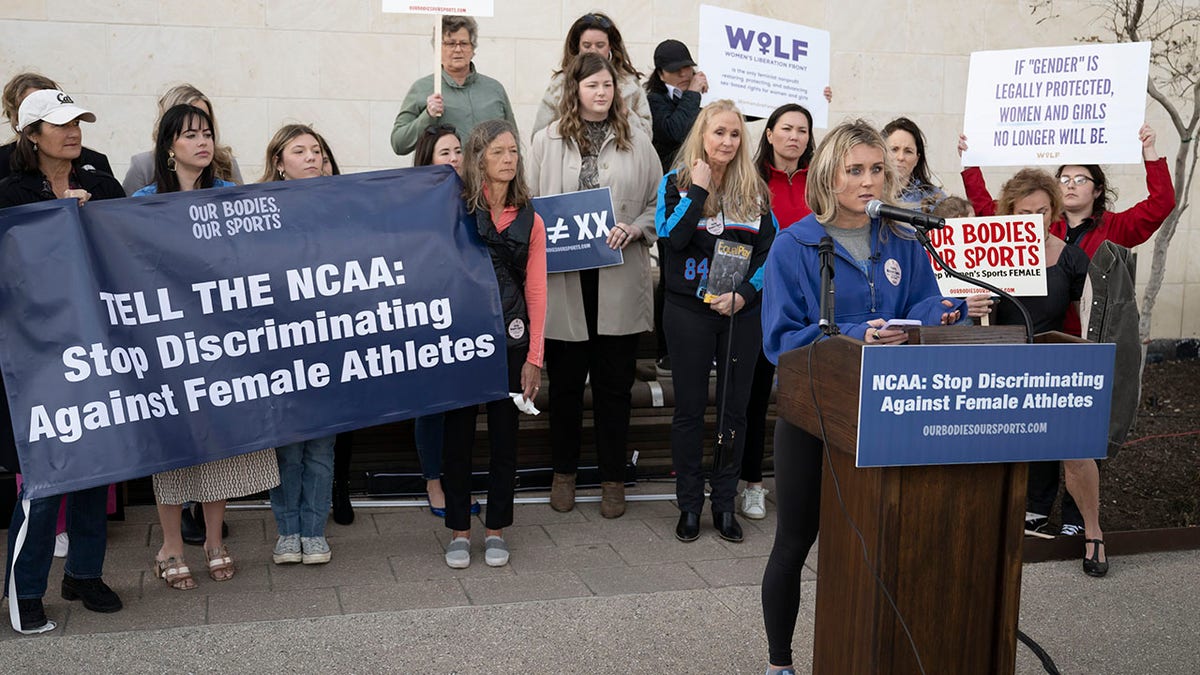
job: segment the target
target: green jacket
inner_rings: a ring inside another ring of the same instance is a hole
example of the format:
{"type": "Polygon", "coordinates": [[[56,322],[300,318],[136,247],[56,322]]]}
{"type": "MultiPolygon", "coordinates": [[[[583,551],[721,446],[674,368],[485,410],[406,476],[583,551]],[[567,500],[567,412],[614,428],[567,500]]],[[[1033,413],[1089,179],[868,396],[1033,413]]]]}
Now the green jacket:
{"type": "Polygon", "coordinates": [[[513,110],[503,85],[496,80],[477,73],[472,63],[470,73],[461,85],[442,70],[444,113],[441,118],[432,118],[426,110],[426,100],[433,92],[433,76],[429,75],[415,81],[406,96],[401,109],[396,117],[391,136],[391,145],[396,155],[404,155],[412,152],[421,133],[431,124],[448,124],[454,126],[460,139],[464,144],[470,132],[478,123],[493,119],[504,119],[516,125],[513,110]]]}

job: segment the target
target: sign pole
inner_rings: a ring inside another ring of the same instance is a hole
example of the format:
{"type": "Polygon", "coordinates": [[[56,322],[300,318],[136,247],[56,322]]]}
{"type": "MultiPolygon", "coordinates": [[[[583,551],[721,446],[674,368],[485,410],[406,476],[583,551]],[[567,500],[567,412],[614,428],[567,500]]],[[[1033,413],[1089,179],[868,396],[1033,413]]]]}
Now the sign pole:
{"type": "Polygon", "coordinates": [[[435,15],[435,20],[433,28],[433,93],[440,96],[442,92],[441,61],[441,42],[442,38],[441,31],[442,18],[441,15],[435,15]]]}

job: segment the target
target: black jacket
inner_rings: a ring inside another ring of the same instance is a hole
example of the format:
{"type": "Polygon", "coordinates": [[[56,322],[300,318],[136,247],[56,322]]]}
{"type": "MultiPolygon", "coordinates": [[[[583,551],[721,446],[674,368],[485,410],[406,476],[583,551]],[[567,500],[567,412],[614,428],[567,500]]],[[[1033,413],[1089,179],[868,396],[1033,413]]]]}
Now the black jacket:
{"type": "MultiPolygon", "coordinates": [[[[44,176],[39,172],[12,174],[0,181],[0,208],[51,200],[56,198],[51,192],[44,176]]],[[[110,174],[88,168],[81,158],[76,164],[73,177],[80,187],[91,193],[93,200],[105,199],[124,198],[125,194],[121,184],[110,174]]]]}
{"type": "MultiPolygon", "coordinates": [[[[84,169],[90,165],[97,171],[113,175],[113,170],[105,154],[83,147],[77,164],[84,169]]],[[[0,147],[0,180],[8,177],[12,171],[11,166],[11,158],[16,145],[15,141],[0,147]]]]}
{"type": "Polygon", "coordinates": [[[699,114],[701,97],[700,92],[684,91],[679,100],[673,100],[667,90],[658,91],[648,91],[647,96],[652,118],[653,134],[652,143],[662,162],[664,173],[670,171],[677,152],[699,114]]]}

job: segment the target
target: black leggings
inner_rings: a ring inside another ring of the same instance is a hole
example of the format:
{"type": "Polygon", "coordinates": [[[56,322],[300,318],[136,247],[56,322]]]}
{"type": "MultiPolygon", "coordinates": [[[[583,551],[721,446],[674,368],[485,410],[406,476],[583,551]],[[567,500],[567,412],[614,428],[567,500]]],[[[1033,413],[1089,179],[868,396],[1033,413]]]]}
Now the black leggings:
{"type": "Polygon", "coordinates": [[[774,384],[775,367],[760,350],[755,369],[747,406],[746,437],[741,466],[741,479],[749,483],[761,483],[763,479],[762,466],[765,453],[765,444],[768,408],[774,384]]]}
{"type": "Polygon", "coordinates": [[[764,620],[769,648],[769,660],[772,665],[783,666],[793,664],[791,647],[800,601],[802,568],[818,533],[820,514],[820,492],[823,452],[820,439],[780,419],[776,423],[774,442],[775,492],[777,525],[773,548],[766,566],[761,589],[764,620]]]}

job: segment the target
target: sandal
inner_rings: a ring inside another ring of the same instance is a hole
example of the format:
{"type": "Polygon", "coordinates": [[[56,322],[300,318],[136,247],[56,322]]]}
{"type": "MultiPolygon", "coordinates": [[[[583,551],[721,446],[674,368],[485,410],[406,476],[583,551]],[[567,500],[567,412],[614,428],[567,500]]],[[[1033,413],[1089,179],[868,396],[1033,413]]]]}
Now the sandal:
{"type": "Polygon", "coordinates": [[[214,581],[222,582],[232,579],[236,571],[234,563],[230,556],[226,546],[222,545],[219,549],[206,550],[206,555],[208,559],[208,569],[210,578],[214,581]]]}
{"type": "Polygon", "coordinates": [[[1105,576],[1109,568],[1108,560],[1100,561],[1100,551],[1104,544],[1103,539],[1085,539],[1085,556],[1082,562],[1083,569],[1086,574],[1093,577],[1101,577],[1105,576]],[[1086,545],[1089,543],[1093,545],[1093,552],[1091,557],[1086,556],[1086,545]]]}
{"type": "Polygon", "coordinates": [[[157,578],[163,579],[170,588],[177,590],[190,590],[197,587],[188,567],[180,557],[171,556],[164,560],[155,559],[152,571],[157,578]]]}

